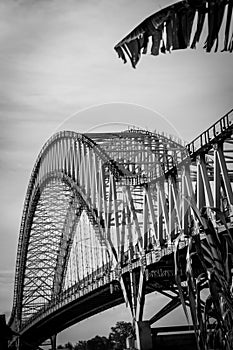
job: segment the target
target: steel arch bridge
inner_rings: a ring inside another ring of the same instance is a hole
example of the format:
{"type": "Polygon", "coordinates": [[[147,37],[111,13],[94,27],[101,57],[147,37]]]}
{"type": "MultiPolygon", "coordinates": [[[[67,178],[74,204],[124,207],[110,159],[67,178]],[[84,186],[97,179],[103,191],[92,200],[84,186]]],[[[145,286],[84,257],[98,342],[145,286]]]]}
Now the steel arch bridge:
{"type": "MultiPolygon", "coordinates": [[[[187,239],[195,216],[194,212],[206,206],[218,208],[224,212],[230,228],[233,202],[232,184],[233,180],[233,109],[188,145],[184,147],[180,141],[160,133],[153,133],[145,130],[133,129],[120,132],[79,134],[75,132],[61,131],[50,138],[43,147],[35,163],[29,183],[24,205],[19,237],[16,267],[13,307],[9,323],[10,327],[17,333],[11,344],[17,343],[18,348],[37,348],[42,342],[75,323],[110,307],[125,302],[129,305],[134,320],[138,327],[136,331],[138,340],[143,329],[176,308],[181,303],[175,280],[173,254],[179,236],[178,249],[185,254],[187,239]],[[145,301],[145,294],[155,290],[170,297],[171,301],[143,325],[143,309],[145,301]]],[[[139,341],[139,349],[143,348],[139,341]]]]}

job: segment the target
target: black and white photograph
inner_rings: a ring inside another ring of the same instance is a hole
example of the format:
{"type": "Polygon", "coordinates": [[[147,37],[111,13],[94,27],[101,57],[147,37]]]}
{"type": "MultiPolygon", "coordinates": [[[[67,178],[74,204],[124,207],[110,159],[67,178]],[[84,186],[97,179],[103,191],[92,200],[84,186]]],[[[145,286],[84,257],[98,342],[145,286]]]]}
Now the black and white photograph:
{"type": "Polygon", "coordinates": [[[233,350],[233,0],[0,0],[0,191],[1,195],[0,238],[0,350],[172,350],[233,350]]]}

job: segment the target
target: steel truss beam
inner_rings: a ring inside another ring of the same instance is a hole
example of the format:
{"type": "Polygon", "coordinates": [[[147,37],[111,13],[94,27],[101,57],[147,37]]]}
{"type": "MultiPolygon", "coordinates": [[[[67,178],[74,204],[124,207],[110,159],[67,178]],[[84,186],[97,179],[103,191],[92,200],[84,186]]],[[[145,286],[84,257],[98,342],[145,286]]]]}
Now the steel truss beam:
{"type": "MultiPolygon", "coordinates": [[[[159,134],[141,130],[129,130],[121,133],[81,134],[65,131],[55,134],[43,147],[34,166],[26,195],[20,231],[16,265],[14,301],[10,323],[18,332],[47,307],[74,286],[82,286],[93,277],[93,284],[99,277],[99,271],[105,271],[106,276],[113,272],[120,283],[125,301],[130,306],[135,325],[143,320],[143,309],[145,298],[150,253],[158,254],[159,258],[172,252],[177,238],[183,247],[186,243],[186,239],[195,224],[195,215],[201,207],[214,206],[224,212],[227,221],[231,220],[233,201],[232,185],[233,177],[232,156],[232,125],[228,115],[223,117],[225,121],[215,125],[185,148],[175,140],[159,134]]],[[[179,303],[176,297],[160,314],[165,314],[179,303]]],[[[214,222],[218,225],[217,215],[214,222]]]]}

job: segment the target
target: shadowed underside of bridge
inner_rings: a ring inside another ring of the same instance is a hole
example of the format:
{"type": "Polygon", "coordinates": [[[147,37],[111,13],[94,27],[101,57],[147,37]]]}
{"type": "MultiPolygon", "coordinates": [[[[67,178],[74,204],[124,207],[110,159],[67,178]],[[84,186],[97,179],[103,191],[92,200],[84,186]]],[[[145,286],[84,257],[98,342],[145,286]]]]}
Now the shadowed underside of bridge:
{"type": "MultiPolygon", "coordinates": [[[[32,172],[25,200],[19,238],[16,266],[15,284],[13,308],[9,324],[20,336],[14,339],[21,346],[32,348],[39,345],[46,339],[79,321],[115,305],[125,302],[129,305],[135,322],[142,322],[145,294],[157,290],[171,298],[170,302],[148,321],[150,325],[175,308],[181,303],[175,280],[174,250],[180,249],[180,261],[185,260],[187,238],[195,226],[195,212],[204,207],[215,207],[223,212],[230,228],[233,200],[232,186],[233,174],[232,126],[233,112],[231,111],[214,125],[185,147],[179,141],[161,134],[135,129],[113,133],[79,134],[75,132],[63,131],[56,134],[47,141],[37,159],[32,172]]],[[[219,230],[224,230],[217,221],[215,223],[219,230]]],[[[197,262],[196,269],[201,269],[197,262]]]]}

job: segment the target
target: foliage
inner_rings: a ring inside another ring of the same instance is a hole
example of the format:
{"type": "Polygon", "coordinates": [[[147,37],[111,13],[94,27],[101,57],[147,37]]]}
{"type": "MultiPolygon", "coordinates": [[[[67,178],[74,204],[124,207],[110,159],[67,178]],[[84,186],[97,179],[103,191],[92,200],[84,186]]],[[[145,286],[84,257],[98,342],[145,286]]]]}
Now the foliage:
{"type": "Polygon", "coordinates": [[[108,350],[109,348],[109,342],[107,338],[105,337],[95,336],[95,337],[87,341],[87,350],[108,350]]]}
{"type": "Polygon", "coordinates": [[[69,342],[64,345],[60,345],[56,348],[59,349],[64,349],[73,350],[73,345],[69,342]]]}
{"type": "Polygon", "coordinates": [[[68,343],[63,346],[59,344],[58,349],[89,350],[108,350],[117,349],[121,350],[125,348],[126,344],[126,338],[131,335],[133,334],[133,329],[132,324],[128,322],[120,321],[121,322],[117,322],[115,326],[111,327],[111,331],[108,338],[104,336],[99,336],[97,335],[93,338],[87,341],[82,340],[75,344],[73,347],[71,343],[68,343]]]}
{"type": "Polygon", "coordinates": [[[87,342],[85,341],[81,341],[83,340],[79,341],[79,342],[75,344],[74,349],[75,350],[86,350],[87,348],[87,342]]]}
{"type": "MultiPolygon", "coordinates": [[[[186,281],[187,289],[186,291],[190,306],[191,314],[195,332],[198,350],[218,349],[227,350],[233,349],[233,333],[232,329],[233,319],[233,300],[231,271],[233,264],[232,257],[233,247],[232,232],[228,228],[226,221],[225,215],[216,208],[204,208],[199,212],[193,203],[192,207],[195,217],[193,228],[188,239],[189,243],[187,248],[186,261],[186,281]],[[202,267],[202,272],[195,276],[194,260],[197,259],[202,267]],[[207,288],[208,292],[205,302],[202,301],[201,294],[202,290],[207,288]],[[201,239],[200,234],[205,234],[205,239],[201,239]]],[[[185,313],[187,314],[186,307],[184,301],[185,296],[184,289],[181,285],[181,272],[179,269],[179,253],[177,248],[175,254],[175,266],[177,283],[185,313]]],[[[176,249],[179,244],[179,237],[177,239],[176,249]]]]}
{"type": "Polygon", "coordinates": [[[162,53],[170,52],[173,50],[185,49],[189,47],[194,48],[201,38],[201,34],[207,30],[207,36],[204,45],[204,49],[209,53],[214,47],[215,53],[219,48],[219,43],[221,36],[219,36],[220,29],[224,27],[225,21],[225,33],[223,36],[222,51],[233,52],[233,44],[231,28],[232,20],[232,14],[233,6],[232,1],[222,0],[183,0],[173,4],[156,12],[144,20],[114,47],[119,57],[126,63],[128,57],[130,60],[133,68],[135,68],[141,57],[141,54],[146,54],[150,45],[150,37],[152,42],[150,53],[156,56],[162,53]],[[208,22],[208,26],[204,26],[206,19],[208,22]],[[195,33],[192,39],[193,30],[195,33]],[[194,20],[197,15],[197,21],[194,20]]]}
{"type": "Polygon", "coordinates": [[[109,339],[112,345],[114,344],[119,346],[119,349],[124,349],[126,346],[126,338],[131,335],[133,334],[133,328],[131,323],[130,322],[126,322],[122,321],[121,322],[117,322],[115,326],[113,327],[111,327],[111,332],[109,335],[109,339]]]}

